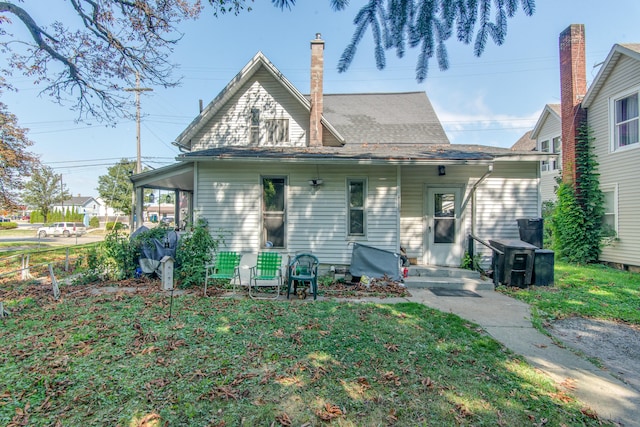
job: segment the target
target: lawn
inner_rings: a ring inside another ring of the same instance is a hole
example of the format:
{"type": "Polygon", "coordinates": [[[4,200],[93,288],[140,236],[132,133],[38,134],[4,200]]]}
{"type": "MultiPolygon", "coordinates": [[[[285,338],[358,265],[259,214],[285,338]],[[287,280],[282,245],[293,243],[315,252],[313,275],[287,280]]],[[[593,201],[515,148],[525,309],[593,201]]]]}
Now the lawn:
{"type": "Polygon", "coordinates": [[[576,316],[612,320],[631,324],[640,325],[640,274],[615,269],[598,264],[586,265],[574,265],[556,261],[555,266],[555,285],[551,287],[530,287],[525,289],[511,288],[497,288],[502,292],[531,304],[537,316],[545,320],[551,320],[576,316]]]}
{"type": "Polygon", "coordinates": [[[137,288],[136,292],[91,293],[87,287],[63,286],[63,298],[57,302],[48,297],[51,289],[41,285],[0,285],[0,298],[11,311],[11,316],[0,321],[0,379],[0,425],[129,426],[265,426],[480,425],[503,426],[528,425],[602,425],[567,395],[557,390],[549,379],[540,374],[468,321],[411,302],[393,305],[334,301],[259,301],[202,296],[201,292],[189,292],[172,298],[158,291],[158,282],[134,281],[119,284],[137,288]]]}

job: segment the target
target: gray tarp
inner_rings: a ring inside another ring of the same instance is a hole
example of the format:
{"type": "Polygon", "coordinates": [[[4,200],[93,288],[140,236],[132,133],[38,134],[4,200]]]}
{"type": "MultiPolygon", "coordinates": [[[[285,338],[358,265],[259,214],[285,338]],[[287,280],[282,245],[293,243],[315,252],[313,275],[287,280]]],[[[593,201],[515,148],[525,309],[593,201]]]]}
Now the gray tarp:
{"type": "Polygon", "coordinates": [[[350,270],[351,275],[355,277],[366,276],[370,278],[381,278],[386,275],[389,279],[400,282],[402,279],[400,268],[400,254],[393,252],[355,243],[354,244],[352,254],[350,270]]]}
{"type": "MultiPolygon", "coordinates": [[[[168,255],[175,259],[176,257],[176,248],[178,240],[178,235],[175,231],[169,230],[165,238],[161,239],[151,239],[148,243],[141,247],[141,254],[139,260],[140,267],[143,273],[147,274],[156,273],[159,277],[161,274],[161,268],[160,261],[163,257],[168,255]]],[[[132,233],[131,238],[133,238],[138,234],[149,229],[143,225],[132,233]]]]}

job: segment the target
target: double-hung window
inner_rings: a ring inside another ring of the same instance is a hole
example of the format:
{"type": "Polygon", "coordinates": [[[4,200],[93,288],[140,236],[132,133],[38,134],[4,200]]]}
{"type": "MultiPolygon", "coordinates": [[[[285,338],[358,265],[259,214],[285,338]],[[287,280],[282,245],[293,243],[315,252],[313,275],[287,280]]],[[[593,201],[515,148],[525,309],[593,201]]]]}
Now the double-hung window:
{"type": "Polygon", "coordinates": [[[289,119],[266,119],[265,121],[266,135],[267,143],[272,143],[289,142],[289,119]]]}
{"type": "Polygon", "coordinates": [[[553,152],[553,153],[557,155],[556,159],[552,160],[551,162],[552,170],[556,170],[561,169],[562,164],[561,149],[561,139],[558,135],[558,137],[554,137],[552,140],[553,148],[552,146],[553,152]]]}
{"type": "MultiPolygon", "coordinates": [[[[549,140],[545,140],[540,143],[540,151],[545,153],[549,153],[550,151],[550,142],[549,140]]],[[[547,160],[541,162],[541,170],[543,171],[547,171],[551,170],[550,166],[550,162],[547,160]]]]}
{"type": "Polygon", "coordinates": [[[604,213],[602,221],[603,233],[604,237],[615,237],[617,234],[617,186],[607,186],[602,189],[604,200],[604,213]]]}
{"type": "Polygon", "coordinates": [[[251,109],[250,123],[249,144],[252,145],[259,145],[260,134],[259,130],[260,126],[260,110],[256,108],[251,109]]]}
{"type": "Polygon", "coordinates": [[[640,141],[639,92],[635,92],[613,100],[613,122],[614,126],[613,133],[613,151],[623,148],[636,144],[640,141]]]}
{"type": "Polygon", "coordinates": [[[348,236],[364,236],[366,233],[366,198],[367,188],[365,179],[349,179],[347,183],[348,191],[348,236]]]}

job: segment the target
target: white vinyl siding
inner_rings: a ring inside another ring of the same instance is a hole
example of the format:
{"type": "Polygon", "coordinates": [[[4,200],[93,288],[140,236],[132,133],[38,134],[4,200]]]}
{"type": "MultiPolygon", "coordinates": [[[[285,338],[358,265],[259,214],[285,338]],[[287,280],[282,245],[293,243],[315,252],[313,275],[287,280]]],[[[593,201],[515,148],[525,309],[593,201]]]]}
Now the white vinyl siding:
{"type": "Polygon", "coordinates": [[[621,94],[628,93],[630,88],[640,88],[640,61],[622,55],[603,86],[590,103],[587,114],[588,120],[594,138],[594,152],[597,158],[600,188],[604,190],[617,186],[617,217],[618,239],[612,245],[604,246],[599,260],[613,263],[640,266],[640,222],[637,218],[640,211],[640,167],[640,149],[629,149],[613,151],[612,130],[613,124],[611,111],[612,99],[617,99],[621,94]]]}
{"type": "Polygon", "coordinates": [[[299,102],[291,96],[289,92],[265,70],[259,70],[224,106],[217,114],[209,119],[209,124],[201,129],[192,140],[192,151],[197,151],[215,147],[230,146],[264,145],[307,146],[307,131],[309,124],[309,114],[299,102]],[[274,123],[274,119],[283,126],[286,122],[286,134],[281,126],[276,134],[269,125],[274,123]],[[278,138],[273,139],[277,134],[278,138]]]}
{"type": "Polygon", "coordinates": [[[323,264],[347,265],[350,261],[352,245],[348,245],[347,230],[346,181],[353,176],[364,177],[367,181],[367,237],[362,243],[387,250],[398,251],[400,243],[397,238],[398,220],[398,192],[395,166],[369,166],[319,165],[281,164],[225,162],[208,163],[200,162],[197,169],[197,200],[193,203],[197,216],[203,216],[208,219],[211,232],[214,237],[219,230],[224,230],[226,248],[246,253],[256,253],[260,250],[261,176],[282,176],[285,169],[287,178],[286,234],[287,238],[286,249],[280,250],[285,256],[304,251],[314,253],[323,264]],[[311,178],[323,179],[323,184],[315,188],[308,183],[311,178]]]}
{"type": "Polygon", "coordinates": [[[562,168],[561,147],[561,122],[556,115],[548,114],[537,136],[537,143],[538,151],[542,151],[542,141],[548,141],[548,152],[558,153],[558,157],[547,162],[541,162],[540,189],[541,203],[545,201],[556,201],[555,189],[557,185],[556,179],[560,174],[559,170],[562,168]]]}
{"type": "MultiPolygon", "coordinates": [[[[493,171],[476,189],[476,236],[484,240],[499,238],[519,238],[516,218],[538,217],[540,213],[538,193],[538,178],[539,162],[496,162],[493,171]]],[[[425,219],[425,187],[433,187],[462,186],[462,200],[468,203],[462,206],[460,216],[460,230],[462,243],[461,254],[466,250],[467,235],[471,232],[471,211],[473,207],[472,199],[466,199],[472,187],[487,170],[487,166],[452,165],[446,166],[446,176],[439,176],[437,166],[402,166],[402,199],[400,240],[410,258],[425,259],[424,246],[426,224],[425,219]]],[[[480,244],[475,244],[476,250],[481,256],[484,267],[488,267],[492,253],[480,244]]]]}

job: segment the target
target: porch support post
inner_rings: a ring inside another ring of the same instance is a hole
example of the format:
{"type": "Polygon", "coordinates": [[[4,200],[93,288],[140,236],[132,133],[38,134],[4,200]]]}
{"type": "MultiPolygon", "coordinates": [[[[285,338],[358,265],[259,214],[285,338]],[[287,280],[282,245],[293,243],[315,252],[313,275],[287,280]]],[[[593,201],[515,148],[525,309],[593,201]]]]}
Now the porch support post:
{"type": "Polygon", "coordinates": [[[181,227],[182,219],[180,213],[180,192],[177,188],[174,191],[174,215],[175,223],[176,227],[182,228],[181,227]]]}
{"type": "Polygon", "coordinates": [[[135,221],[133,230],[137,229],[143,225],[143,214],[144,216],[143,207],[143,201],[144,187],[135,187],[135,221]]]}

